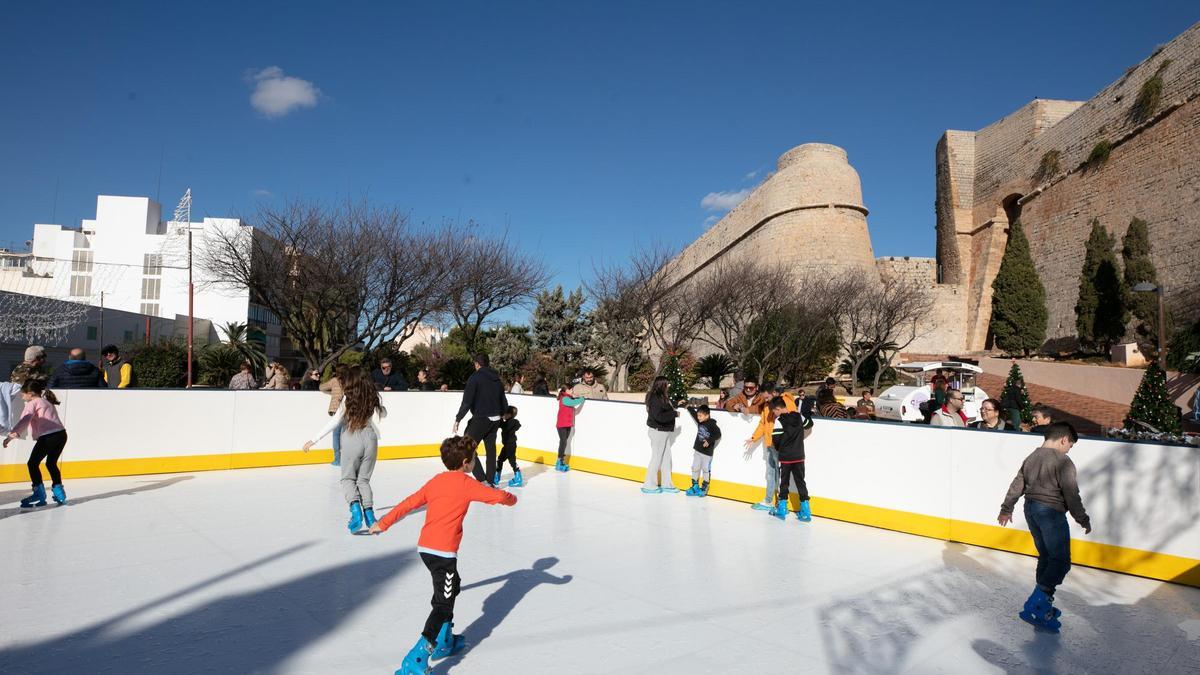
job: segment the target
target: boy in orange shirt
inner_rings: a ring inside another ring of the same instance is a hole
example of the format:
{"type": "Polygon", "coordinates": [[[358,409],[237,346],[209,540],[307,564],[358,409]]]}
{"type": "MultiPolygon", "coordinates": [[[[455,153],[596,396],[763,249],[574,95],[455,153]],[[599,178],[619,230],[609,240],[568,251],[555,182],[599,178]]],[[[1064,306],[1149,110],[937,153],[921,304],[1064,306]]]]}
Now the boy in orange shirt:
{"type": "Polygon", "coordinates": [[[418,539],[418,551],[423,562],[431,574],[433,585],[432,609],[420,638],[405,658],[397,675],[413,675],[430,673],[430,660],[449,656],[462,650],[466,646],[463,637],[452,633],[453,608],[461,583],[457,568],[457,552],[463,536],[462,524],[471,501],[492,504],[514,505],[518,498],[509,492],[489,487],[472,477],[478,442],[466,436],[456,436],[442,441],[440,452],[443,463],[448,470],[433,477],[420,489],[398,504],[370,528],[371,534],[381,534],[410,512],[426,505],[425,522],[418,539]]]}

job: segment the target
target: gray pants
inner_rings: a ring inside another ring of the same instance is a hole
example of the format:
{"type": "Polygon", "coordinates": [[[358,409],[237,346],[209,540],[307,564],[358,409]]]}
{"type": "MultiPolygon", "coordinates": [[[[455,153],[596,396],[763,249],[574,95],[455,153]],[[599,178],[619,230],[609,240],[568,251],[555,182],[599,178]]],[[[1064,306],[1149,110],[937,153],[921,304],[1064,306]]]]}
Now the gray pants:
{"type": "Polygon", "coordinates": [[[671,445],[671,437],[673,432],[663,431],[648,428],[648,434],[650,442],[650,458],[643,487],[649,489],[660,487],[674,487],[672,478],[671,445]],[[659,477],[661,472],[661,481],[659,477]]]}
{"type": "Polygon", "coordinates": [[[695,481],[703,478],[704,482],[710,479],[712,457],[697,451],[694,454],[692,466],[692,477],[695,481]]]}
{"type": "Polygon", "coordinates": [[[765,503],[774,503],[778,489],[779,473],[779,465],[778,452],[775,448],[764,446],[764,457],[766,468],[765,472],[766,492],[765,503]]]}
{"type": "Polygon", "coordinates": [[[341,484],[347,504],[359,501],[364,509],[373,507],[373,495],[369,482],[376,464],[378,440],[374,430],[369,424],[364,428],[351,432],[343,428],[341,432],[341,484]]]}

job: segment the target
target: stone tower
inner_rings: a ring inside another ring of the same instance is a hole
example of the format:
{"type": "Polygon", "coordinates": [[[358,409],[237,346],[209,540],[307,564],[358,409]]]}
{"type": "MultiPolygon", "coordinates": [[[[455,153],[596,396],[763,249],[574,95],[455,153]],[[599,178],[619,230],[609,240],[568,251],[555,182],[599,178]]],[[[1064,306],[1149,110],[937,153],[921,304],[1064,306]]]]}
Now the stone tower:
{"type": "Polygon", "coordinates": [[[812,143],[801,145],[786,152],[779,158],[776,171],[755,189],[746,199],[682,252],[676,260],[680,280],[690,277],[719,262],[743,263],[748,270],[767,264],[779,263],[795,270],[798,277],[810,271],[833,276],[852,274],[872,280],[879,279],[867,225],[867,210],[863,204],[859,175],[849,163],[844,149],[833,145],[812,143]]]}

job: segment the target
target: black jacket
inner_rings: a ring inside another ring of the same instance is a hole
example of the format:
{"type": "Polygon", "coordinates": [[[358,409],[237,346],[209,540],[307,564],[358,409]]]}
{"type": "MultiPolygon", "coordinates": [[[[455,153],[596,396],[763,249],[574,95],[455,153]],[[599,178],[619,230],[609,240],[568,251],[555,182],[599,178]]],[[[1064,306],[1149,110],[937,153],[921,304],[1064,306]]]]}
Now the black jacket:
{"type": "Polygon", "coordinates": [[[408,391],[408,383],[398,370],[394,369],[390,375],[384,375],[381,369],[377,369],[371,374],[377,390],[382,391],[385,387],[389,387],[393,391],[408,391]]]}
{"type": "Polygon", "coordinates": [[[474,417],[500,417],[507,408],[508,404],[503,385],[497,372],[489,367],[485,367],[477,370],[469,377],[463,395],[461,404],[456,416],[456,421],[461,421],[469,410],[474,417]]]}
{"type": "Polygon", "coordinates": [[[697,424],[697,435],[693,447],[695,451],[711,457],[716,446],[721,437],[721,431],[715,420],[711,416],[703,422],[698,421],[695,407],[690,406],[686,408],[697,424]],[[706,448],[704,444],[706,440],[708,444],[706,448]]]}
{"type": "Polygon", "coordinates": [[[812,426],[812,420],[798,412],[788,412],[776,418],[777,426],[772,435],[772,444],[778,453],[780,462],[793,462],[805,460],[804,441],[804,431],[812,426]]]}
{"type": "Polygon", "coordinates": [[[1020,409],[1022,406],[1021,402],[1020,389],[1014,385],[1008,385],[1003,391],[1001,401],[1001,407],[1006,410],[1011,409],[1020,409]]]}
{"type": "Polygon", "coordinates": [[[501,423],[501,438],[503,447],[515,447],[516,443],[516,433],[521,427],[520,421],[515,418],[511,418],[501,423]]]}
{"type": "Polygon", "coordinates": [[[649,397],[646,402],[646,407],[648,415],[647,420],[647,426],[655,430],[671,432],[675,427],[676,413],[674,408],[666,398],[653,397],[649,397]]]}
{"type": "Polygon", "coordinates": [[[68,360],[61,366],[55,370],[47,385],[51,389],[106,388],[102,373],[96,365],[87,361],[68,360]]]}

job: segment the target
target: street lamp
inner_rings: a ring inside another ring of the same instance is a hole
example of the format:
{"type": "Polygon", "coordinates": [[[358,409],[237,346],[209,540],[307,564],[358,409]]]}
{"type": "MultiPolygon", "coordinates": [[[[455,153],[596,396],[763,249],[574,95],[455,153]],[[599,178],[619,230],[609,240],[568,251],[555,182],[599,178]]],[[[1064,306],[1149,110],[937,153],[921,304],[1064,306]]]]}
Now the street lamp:
{"type": "Polygon", "coordinates": [[[1158,302],[1158,360],[1160,368],[1165,372],[1166,368],[1165,329],[1164,305],[1163,300],[1164,288],[1160,285],[1156,285],[1149,282],[1140,282],[1132,287],[1133,292],[1152,292],[1156,293],[1158,302]]]}

